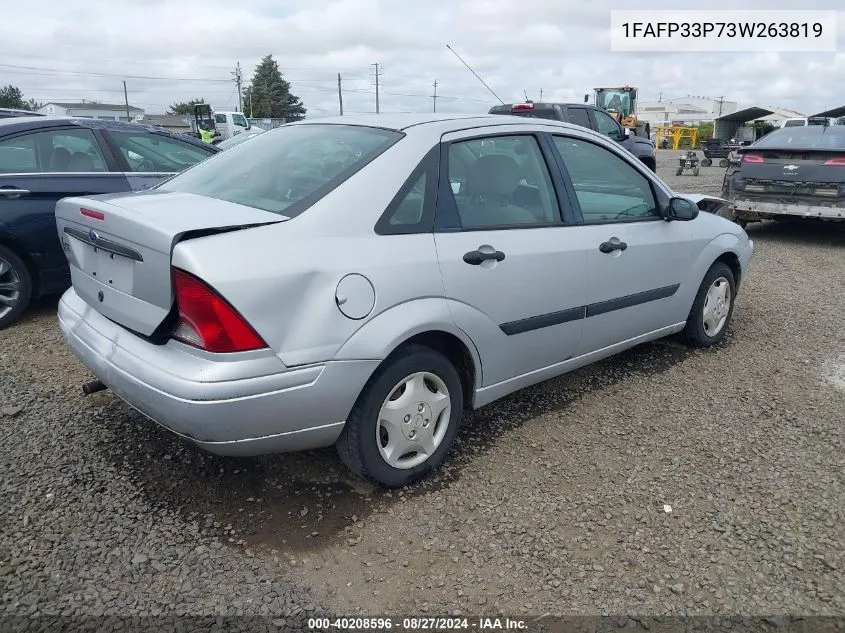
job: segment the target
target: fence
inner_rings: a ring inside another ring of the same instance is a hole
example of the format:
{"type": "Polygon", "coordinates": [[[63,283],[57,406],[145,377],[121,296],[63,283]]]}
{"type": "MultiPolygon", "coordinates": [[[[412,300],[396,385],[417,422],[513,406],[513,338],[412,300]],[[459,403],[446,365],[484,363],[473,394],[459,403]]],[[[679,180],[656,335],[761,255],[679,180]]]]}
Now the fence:
{"type": "Polygon", "coordinates": [[[285,124],[287,120],[284,118],[248,118],[249,123],[265,130],[267,130],[275,128],[285,124]]]}

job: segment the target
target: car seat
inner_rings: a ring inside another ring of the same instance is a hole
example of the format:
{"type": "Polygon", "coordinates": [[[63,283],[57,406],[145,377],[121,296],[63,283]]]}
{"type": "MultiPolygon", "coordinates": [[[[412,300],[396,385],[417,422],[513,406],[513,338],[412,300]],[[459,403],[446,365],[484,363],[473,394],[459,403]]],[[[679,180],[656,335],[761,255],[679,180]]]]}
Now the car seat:
{"type": "Polygon", "coordinates": [[[65,172],[69,171],[69,163],[72,155],[70,151],[63,147],[57,147],[53,149],[48,162],[48,171],[53,172],[65,172]]]}
{"type": "Polygon", "coordinates": [[[520,224],[537,222],[537,218],[529,210],[513,204],[513,197],[523,177],[523,171],[514,159],[505,155],[490,154],[478,158],[470,167],[467,182],[467,197],[457,204],[462,225],[466,227],[520,224]]]}

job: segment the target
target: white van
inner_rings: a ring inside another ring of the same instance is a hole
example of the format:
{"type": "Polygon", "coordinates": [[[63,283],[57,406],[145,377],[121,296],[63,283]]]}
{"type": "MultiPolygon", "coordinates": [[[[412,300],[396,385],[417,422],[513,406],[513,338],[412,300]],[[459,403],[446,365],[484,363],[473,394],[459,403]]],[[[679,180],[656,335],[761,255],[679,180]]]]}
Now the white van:
{"type": "Polygon", "coordinates": [[[252,131],[263,132],[264,130],[252,125],[247,119],[243,113],[233,111],[229,112],[214,112],[215,126],[222,139],[229,139],[237,135],[247,131],[252,131]]]}

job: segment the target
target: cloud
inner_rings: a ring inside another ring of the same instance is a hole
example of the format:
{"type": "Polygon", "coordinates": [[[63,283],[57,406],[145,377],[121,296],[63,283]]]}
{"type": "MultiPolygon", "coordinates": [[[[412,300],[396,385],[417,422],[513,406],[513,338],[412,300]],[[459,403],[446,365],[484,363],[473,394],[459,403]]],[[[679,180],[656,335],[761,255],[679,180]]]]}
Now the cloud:
{"type": "MultiPolygon", "coordinates": [[[[163,112],[170,103],[203,96],[218,108],[231,108],[238,104],[231,72],[239,61],[248,82],[262,56],[271,53],[313,117],[337,114],[337,73],[341,73],[345,112],[374,111],[374,63],[380,63],[380,102],[382,111],[427,111],[433,108],[433,82],[437,78],[437,111],[484,112],[498,101],[446,47],[447,42],[506,101],[537,98],[579,101],[596,86],[628,83],[639,87],[641,99],[699,94],[740,102],[783,106],[810,113],[845,103],[839,87],[845,72],[845,53],[612,53],[609,49],[610,10],[620,7],[610,0],[594,0],[588,3],[559,0],[432,0],[416,3],[387,0],[178,0],[111,0],[105,9],[101,0],[76,0],[72,3],[56,3],[52,0],[29,0],[16,6],[14,19],[0,22],[0,84],[12,83],[39,101],[81,99],[122,102],[125,78],[131,103],[151,113],[163,112]]],[[[650,0],[652,10],[702,9],[697,2],[650,0]]],[[[744,9],[793,9],[785,0],[745,0],[744,9]]],[[[845,12],[838,13],[839,49],[845,49],[845,12]]],[[[830,2],[809,0],[801,4],[804,9],[830,9],[830,2]]],[[[711,0],[707,9],[734,9],[734,2],[711,0]]]]}

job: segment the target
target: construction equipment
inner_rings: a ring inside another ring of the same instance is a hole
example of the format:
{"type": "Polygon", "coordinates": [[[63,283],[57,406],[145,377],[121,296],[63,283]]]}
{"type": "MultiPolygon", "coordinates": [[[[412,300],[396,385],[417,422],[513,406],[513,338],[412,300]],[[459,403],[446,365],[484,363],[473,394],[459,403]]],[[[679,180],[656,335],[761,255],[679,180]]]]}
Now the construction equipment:
{"type": "Polygon", "coordinates": [[[201,138],[201,129],[216,130],[215,121],[212,109],[210,104],[201,103],[194,105],[194,118],[195,126],[193,131],[197,138],[201,138]]]}
{"type": "Polygon", "coordinates": [[[676,171],[676,175],[679,176],[686,170],[691,170],[694,176],[699,176],[699,165],[698,167],[699,160],[696,151],[692,150],[688,150],[682,154],[679,160],[679,166],[676,171]]]}
{"type": "Polygon", "coordinates": [[[690,149],[697,147],[698,127],[672,126],[661,126],[656,128],[656,145],[662,149],[667,149],[678,150],[682,144],[686,145],[688,140],[690,149]],[[668,148],[665,142],[668,141],[668,148]]]}
{"type": "Polygon", "coordinates": [[[624,127],[634,129],[636,135],[650,138],[650,124],[646,121],[639,121],[637,114],[637,104],[638,88],[625,85],[620,87],[606,87],[594,89],[596,106],[607,111],[624,127]]]}

